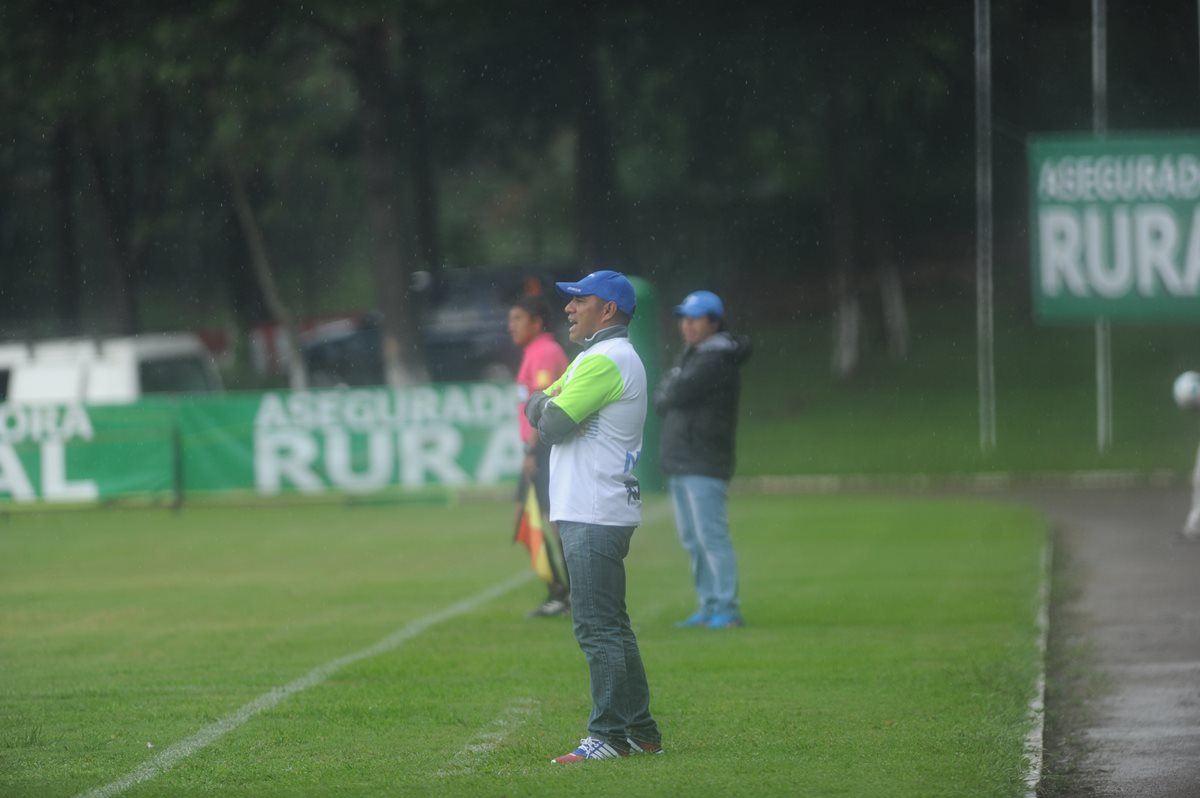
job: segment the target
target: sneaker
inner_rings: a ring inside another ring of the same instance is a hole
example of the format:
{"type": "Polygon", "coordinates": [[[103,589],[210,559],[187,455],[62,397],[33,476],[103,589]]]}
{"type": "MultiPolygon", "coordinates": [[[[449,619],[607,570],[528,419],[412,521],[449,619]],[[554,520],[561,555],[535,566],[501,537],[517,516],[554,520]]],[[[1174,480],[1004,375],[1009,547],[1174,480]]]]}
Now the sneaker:
{"type": "Polygon", "coordinates": [[[660,743],[644,742],[634,740],[632,737],[627,737],[626,740],[630,748],[630,754],[637,754],[643,753],[650,754],[660,754],[664,753],[664,749],[660,743]]]}
{"type": "Polygon", "coordinates": [[[674,624],[674,628],[690,628],[707,626],[712,616],[708,613],[701,610],[695,612],[687,618],[674,624]]]}
{"type": "Polygon", "coordinates": [[[547,617],[569,614],[570,610],[569,602],[554,598],[549,598],[541,605],[528,613],[526,618],[547,617]]]}
{"type": "Polygon", "coordinates": [[[734,628],[743,626],[743,620],[741,616],[737,614],[725,613],[718,613],[711,616],[705,626],[709,629],[721,629],[734,628]]]}
{"type": "Polygon", "coordinates": [[[627,757],[630,752],[618,750],[604,740],[592,737],[582,739],[579,746],[574,751],[551,760],[551,763],[562,764],[573,763],[588,760],[594,760],[627,757]]]}

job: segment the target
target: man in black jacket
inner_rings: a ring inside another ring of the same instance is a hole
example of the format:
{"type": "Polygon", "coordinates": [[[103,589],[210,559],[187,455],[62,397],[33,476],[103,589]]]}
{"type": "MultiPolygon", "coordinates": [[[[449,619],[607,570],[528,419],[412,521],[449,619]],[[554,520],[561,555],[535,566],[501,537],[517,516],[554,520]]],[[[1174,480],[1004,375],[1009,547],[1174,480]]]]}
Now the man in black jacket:
{"type": "Polygon", "coordinates": [[[739,369],[751,353],[747,338],[735,337],[726,331],[724,306],[718,296],[705,290],[690,293],[676,309],[685,346],[675,365],[661,381],[655,395],[655,410],[663,419],[659,462],[669,482],[680,540],[688,554],[699,602],[698,610],[676,626],[718,629],[741,626],[743,622],[738,596],[737,563],[729,534],[726,504],[728,484],[734,470],[734,450],[740,380],[739,369]]]}

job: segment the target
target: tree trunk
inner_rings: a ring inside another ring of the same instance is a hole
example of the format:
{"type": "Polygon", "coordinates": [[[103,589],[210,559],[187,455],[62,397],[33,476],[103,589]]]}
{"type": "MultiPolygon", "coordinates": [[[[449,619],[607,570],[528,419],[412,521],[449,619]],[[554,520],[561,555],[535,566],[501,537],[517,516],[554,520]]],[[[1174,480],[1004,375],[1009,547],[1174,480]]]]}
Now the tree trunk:
{"type": "Polygon", "coordinates": [[[585,269],[620,268],[625,251],[621,237],[620,211],[615,172],[612,137],[606,110],[597,59],[598,39],[596,16],[592,3],[584,3],[572,10],[576,41],[575,52],[577,111],[575,210],[577,258],[585,269]]]}
{"type": "Polygon", "coordinates": [[[866,193],[864,199],[864,226],[869,228],[868,238],[880,292],[880,307],[886,344],[890,359],[895,363],[906,362],[909,350],[909,323],[902,281],[896,254],[897,248],[893,234],[893,227],[885,201],[885,196],[893,196],[888,184],[886,158],[876,150],[868,162],[876,164],[873,173],[880,176],[866,193]]]}
{"type": "Polygon", "coordinates": [[[72,125],[66,120],[59,122],[53,137],[52,178],[54,209],[56,224],[56,276],[60,326],[64,334],[70,336],[79,335],[82,329],[81,277],[73,197],[75,185],[72,125]]]}
{"type": "MultiPolygon", "coordinates": [[[[64,111],[54,129],[51,147],[51,184],[55,232],[55,277],[58,306],[58,326],[64,335],[77,337],[82,331],[82,294],[81,269],[76,221],[75,195],[77,178],[74,150],[76,144],[75,119],[64,111]]],[[[53,63],[61,64],[66,61],[72,24],[69,14],[51,14],[49,49],[53,63]]]]}
{"type": "Polygon", "coordinates": [[[419,40],[411,34],[407,40],[405,64],[406,68],[403,83],[404,105],[408,112],[411,128],[409,147],[409,164],[412,174],[416,261],[437,280],[441,269],[441,256],[438,229],[438,199],[434,167],[434,155],[431,142],[428,106],[423,80],[423,55],[419,40]]]}
{"type": "Polygon", "coordinates": [[[132,168],[125,152],[118,153],[118,175],[123,180],[120,188],[115,187],[113,172],[97,138],[95,127],[87,137],[86,147],[97,204],[99,220],[105,243],[105,254],[109,272],[109,303],[111,324],[115,332],[128,335],[135,334],[139,328],[135,270],[132,260],[133,250],[130,227],[131,177],[132,168]]]}
{"type": "Polygon", "coordinates": [[[846,380],[857,371],[860,359],[861,315],[856,282],[856,265],[857,255],[855,247],[856,223],[853,190],[853,171],[849,156],[847,139],[849,134],[846,110],[840,88],[835,88],[830,104],[829,121],[829,156],[830,204],[834,276],[832,282],[833,316],[832,369],[834,376],[846,380]]]}
{"type": "Polygon", "coordinates": [[[371,242],[371,254],[377,304],[382,317],[382,354],[386,381],[393,386],[426,380],[427,376],[418,344],[417,327],[408,302],[407,289],[411,280],[409,263],[404,256],[401,193],[398,188],[396,144],[390,135],[399,127],[393,123],[391,98],[398,95],[391,55],[397,34],[392,24],[377,20],[365,24],[357,30],[353,65],[360,99],[368,224],[371,242]]]}
{"type": "Polygon", "coordinates": [[[294,390],[304,390],[308,384],[307,375],[295,320],[288,311],[279,294],[274,279],[265,241],[235,157],[227,148],[221,152],[221,159],[233,205],[248,251],[250,263],[268,310],[274,322],[285,330],[284,345],[289,377],[289,386],[294,390]]]}
{"type": "Polygon", "coordinates": [[[849,278],[847,274],[840,272],[834,276],[832,289],[834,305],[833,326],[833,343],[831,365],[833,374],[840,379],[848,379],[856,373],[859,362],[861,322],[861,306],[857,294],[849,288],[847,282],[849,278]]]}
{"type": "MultiPolygon", "coordinates": [[[[245,254],[248,250],[236,211],[224,218],[220,243],[209,256],[209,261],[222,264],[230,308],[237,326],[248,330],[271,319],[271,314],[262,295],[261,288],[252,272],[252,268],[245,263],[245,254]]],[[[219,186],[223,196],[228,194],[227,183],[222,179],[219,186]]]]}
{"type": "Polygon", "coordinates": [[[166,154],[170,125],[166,98],[159,92],[150,91],[140,96],[144,115],[131,120],[128,126],[120,124],[104,126],[96,119],[89,120],[84,145],[96,195],[100,224],[106,243],[113,325],[120,334],[136,334],[140,329],[138,289],[144,270],[150,236],[162,210],[166,188],[166,154]]]}
{"type": "Polygon", "coordinates": [[[883,320],[889,355],[894,362],[903,362],[907,360],[909,349],[909,329],[908,316],[900,271],[894,259],[885,252],[878,265],[883,320]]]}

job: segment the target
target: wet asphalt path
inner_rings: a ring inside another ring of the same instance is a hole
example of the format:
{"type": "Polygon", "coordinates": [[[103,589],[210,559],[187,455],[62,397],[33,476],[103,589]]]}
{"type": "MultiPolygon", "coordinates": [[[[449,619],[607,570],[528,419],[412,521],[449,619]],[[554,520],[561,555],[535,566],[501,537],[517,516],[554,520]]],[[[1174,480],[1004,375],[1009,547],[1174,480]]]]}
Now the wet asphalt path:
{"type": "MultiPolygon", "coordinates": [[[[1051,646],[1068,644],[1079,651],[1090,688],[1080,698],[1084,710],[1061,707],[1078,743],[1079,755],[1070,773],[1043,781],[1049,794],[1075,796],[1200,797],[1200,542],[1183,541],[1178,534],[1188,507],[1187,489],[1176,487],[1113,490],[1027,489],[1016,491],[1014,498],[1043,510],[1055,524],[1055,555],[1061,567],[1052,594],[1052,618],[1066,619],[1059,629],[1051,622],[1051,646]]],[[[1048,725],[1053,725],[1056,708],[1052,701],[1047,705],[1048,725]]]]}

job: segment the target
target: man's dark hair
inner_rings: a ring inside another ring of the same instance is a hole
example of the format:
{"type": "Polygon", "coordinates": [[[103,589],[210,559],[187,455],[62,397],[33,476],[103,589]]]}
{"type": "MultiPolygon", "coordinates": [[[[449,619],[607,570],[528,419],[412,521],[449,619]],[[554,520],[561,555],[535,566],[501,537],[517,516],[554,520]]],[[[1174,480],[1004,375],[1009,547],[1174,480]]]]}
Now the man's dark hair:
{"type": "Polygon", "coordinates": [[[614,315],[614,320],[619,324],[628,326],[632,320],[632,315],[618,309],[614,315]]]}
{"type": "Polygon", "coordinates": [[[526,295],[519,298],[513,303],[513,307],[521,308],[533,319],[540,319],[545,327],[547,323],[549,311],[548,305],[544,297],[539,295],[526,295]]]}

